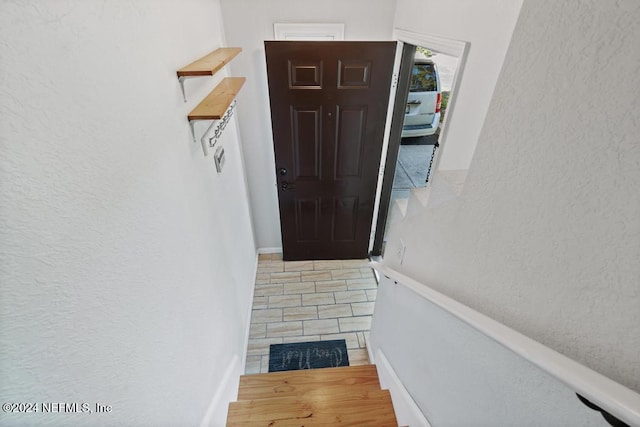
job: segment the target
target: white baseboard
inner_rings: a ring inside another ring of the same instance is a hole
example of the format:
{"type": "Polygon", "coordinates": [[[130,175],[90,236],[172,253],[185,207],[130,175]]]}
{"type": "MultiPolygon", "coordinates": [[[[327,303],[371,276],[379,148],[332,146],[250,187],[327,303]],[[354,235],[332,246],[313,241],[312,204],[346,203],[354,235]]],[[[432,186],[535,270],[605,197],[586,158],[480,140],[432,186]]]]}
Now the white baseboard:
{"type": "Polygon", "coordinates": [[[256,278],[259,260],[259,251],[257,251],[255,259],[255,263],[253,273],[253,282],[250,284],[251,286],[249,305],[247,317],[247,323],[245,331],[244,340],[244,345],[242,358],[241,363],[242,373],[244,374],[245,369],[246,365],[246,361],[248,352],[248,344],[250,333],[251,319],[253,304],[255,289],[255,278],[256,278]]]}
{"type": "Polygon", "coordinates": [[[258,251],[258,254],[277,253],[282,253],[282,247],[268,247],[264,248],[258,248],[257,253],[258,251]]]}
{"type": "MultiPolygon", "coordinates": [[[[369,337],[365,334],[365,344],[368,355],[369,361],[371,364],[375,364],[375,356],[373,352],[372,346],[371,346],[369,337]]],[[[376,271],[375,269],[374,272],[376,271]]]]}
{"type": "MultiPolygon", "coordinates": [[[[382,389],[388,389],[391,395],[394,409],[398,423],[398,425],[416,427],[432,427],[424,415],[402,383],[400,379],[380,348],[375,353],[375,362],[382,389]]],[[[367,346],[368,352],[370,348],[367,342],[367,346]]],[[[370,359],[373,361],[370,352],[370,359]]]]}
{"type": "Polygon", "coordinates": [[[200,424],[200,427],[222,427],[226,425],[226,421],[229,402],[236,400],[239,386],[239,378],[243,369],[240,365],[238,356],[234,355],[227,367],[219,386],[216,391],[208,407],[207,411],[200,424]]]}

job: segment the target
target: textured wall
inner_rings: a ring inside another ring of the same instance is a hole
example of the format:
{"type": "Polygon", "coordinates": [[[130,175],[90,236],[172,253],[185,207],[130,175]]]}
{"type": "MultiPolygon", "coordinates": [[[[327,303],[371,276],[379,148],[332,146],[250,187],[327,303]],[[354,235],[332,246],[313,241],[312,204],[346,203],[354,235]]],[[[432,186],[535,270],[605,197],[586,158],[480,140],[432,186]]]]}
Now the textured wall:
{"type": "Polygon", "coordinates": [[[640,392],[640,228],[640,102],[637,95],[640,84],[640,6],[635,0],[565,2],[526,0],[523,5],[461,197],[444,204],[430,205],[422,212],[408,212],[410,218],[390,236],[390,248],[403,239],[408,246],[402,266],[391,255],[387,261],[410,276],[414,277],[621,383],[640,392]]]}
{"type": "Polygon", "coordinates": [[[215,78],[195,79],[187,83],[188,105],[182,101],[175,70],[224,43],[219,6],[216,0],[161,1],[143,0],[133,2],[64,0],[54,2],[0,1],[0,95],[1,99],[0,158],[0,281],[2,285],[0,303],[0,402],[100,402],[114,407],[109,415],[31,414],[16,418],[0,413],[0,424],[109,425],[198,425],[234,356],[241,357],[256,258],[236,126],[228,126],[222,142],[228,152],[224,174],[217,174],[211,157],[204,158],[200,145],[190,140],[186,115],[215,84],[215,78]]]}
{"type": "Polygon", "coordinates": [[[387,40],[391,39],[395,0],[378,1],[374,4],[367,0],[333,0],[320,2],[307,0],[221,0],[228,45],[241,46],[245,53],[229,66],[235,74],[248,76],[247,88],[241,96],[249,104],[238,113],[242,123],[251,123],[251,126],[242,126],[241,133],[248,174],[248,179],[257,245],[262,248],[281,247],[281,241],[272,134],[263,40],[273,40],[273,24],[277,22],[299,22],[345,23],[345,40],[387,40]]]}
{"type": "Polygon", "coordinates": [[[419,33],[434,35],[439,37],[469,42],[470,46],[462,81],[457,90],[455,105],[455,115],[447,117],[448,125],[446,140],[441,148],[437,166],[443,170],[461,170],[469,167],[502,65],[522,2],[522,0],[463,0],[447,1],[425,0],[398,0],[394,26],[398,28],[419,33]]]}

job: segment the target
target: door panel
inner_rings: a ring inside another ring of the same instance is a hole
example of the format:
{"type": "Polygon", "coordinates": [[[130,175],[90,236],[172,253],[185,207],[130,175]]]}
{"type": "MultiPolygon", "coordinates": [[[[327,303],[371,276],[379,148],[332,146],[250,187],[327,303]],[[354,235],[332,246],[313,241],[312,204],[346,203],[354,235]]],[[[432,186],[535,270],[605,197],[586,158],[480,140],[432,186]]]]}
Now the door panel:
{"type": "Polygon", "coordinates": [[[338,106],[336,115],[337,119],[335,145],[335,171],[334,176],[336,180],[352,177],[359,178],[361,174],[360,165],[362,154],[363,141],[365,137],[366,121],[366,106],[346,107],[342,107],[338,106]]]}
{"type": "Polygon", "coordinates": [[[279,42],[265,42],[283,246],[284,260],[365,258],[367,254],[391,79],[396,46],[395,42],[279,42]]]}
{"type": "Polygon", "coordinates": [[[322,107],[291,107],[292,115],[291,119],[293,126],[293,132],[292,139],[294,151],[293,158],[295,162],[295,174],[294,176],[296,180],[317,180],[321,179],[320,163],[321,158],[322,138],[321,125],[322,107]]]}
{"type": "Polygon", "coordinates": [[[350,242],[355,240],[357,232],[358,210],[358,197],[344,197],[340,198],[334,198],[333,227],[332,237],[334,242],[350,242]]]}
{"type": "Polygon", "coordinates": [[[314,242],[319,240],[320,220],[320,199],[296,199],[296,212],[295,217],[296,223],[297,241],[302,242],[314,242]]]}
{"type": "Polygon", "coordinates": [[[360,60],[339,60],[338,65],[339,70],[338,83],[338,89],[369,89],[369,78],[371,71],[371,62],[360,60]]]}
{"type": "Polygon", "coordinates": [[[308,61],[289,60],[289,87],[292,89],[322,89],[322,60],[312,61],[308,61]]]}

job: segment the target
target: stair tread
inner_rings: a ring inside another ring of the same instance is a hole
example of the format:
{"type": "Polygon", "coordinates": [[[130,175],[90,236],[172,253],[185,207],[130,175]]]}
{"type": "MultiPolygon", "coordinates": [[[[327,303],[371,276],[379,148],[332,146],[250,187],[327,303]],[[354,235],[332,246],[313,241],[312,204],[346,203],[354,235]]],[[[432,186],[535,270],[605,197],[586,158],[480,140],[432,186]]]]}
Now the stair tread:
{"type": "Polygon", "coordinates": [[[362,365],[360,366],[317,369],[279,372],[265,374],[245,375],[241,376],[238,396],[238,400],[248,400],[280,396],[295,396],[322,389],[326,393],[331,392],[338,393],[341,386],[355,386],[378,390],[380,386],[375,365],[362,365]]]}
{"type": "Polygon", "coordinates": [[[278,397],[288,397],[317,398],[325,396],[339,396],[372,391],[377,391],[381,389],[379,385],[374,383],[366,384],[355,384],[351,385],[347,384],[339,385],[323,385],[315,387],[304,388],[296,387],[281,387],[275,390],[268,390],[257,392],[253,392],[245,393],[242,397],[238,396],[238,400],[253,400],[266,399],[278,397]]]}
{"type": "Polygon", "coordinates": [[[343,426],[354,426],[383,427],[398,426],[388,390],[369,391],[355,392],[333,396],[327,395],[273,397],[264,399],[244,400],[230,403],[227,423],[227,427],[244,426],[297,427],[338,425],[343,426]]]}

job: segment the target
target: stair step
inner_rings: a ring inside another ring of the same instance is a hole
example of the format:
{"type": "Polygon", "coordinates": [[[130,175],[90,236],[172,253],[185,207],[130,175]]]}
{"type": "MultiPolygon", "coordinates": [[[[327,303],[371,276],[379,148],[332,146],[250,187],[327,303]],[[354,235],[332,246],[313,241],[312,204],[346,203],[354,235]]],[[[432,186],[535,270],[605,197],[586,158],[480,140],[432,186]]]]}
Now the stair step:
{"type": "Polygon", "coordinates": [[[380,386],[375,365],[362,365],[357,366],[290,371],[241,376],[238,396],[238,400],[249,400],[274,397],[297,396],[318,390],[324,390],[324,393],[338,393],[339,388],[345,386],[357,386],[372,390],[379,390],[380,386]]]}
{"type": "Polygon", "coordinates": [[[431,186],[426,186],[428,187],[415,188],[411,190],[408,201],[407,212],[409,216],[417,215],[415,214],[421,215],[426,206],[427,206],[431,191],[431,186]]]}
{"type": "Polygon", "coordinates": [[[409,202],[409,199],[394,199],[392,207],[388,218],[388,223],[392,223],[397,221],[401,221],[405,217],[407,210],[407,206],[409,202]]]}
{"type": "Polygon", "coordinates": [[[246,400],[230,403],[227,423],[227,427],[244,426],[297,427],[306,426],[330,426],[334,425],[347,426],[388,427],[398,425],[395,417],[389,392],[384,389],[374,391],[355,391],[351,393],[334,396],[324,395],[308,398],[296,396],[276,397],[264,399],[246,400]]]}

